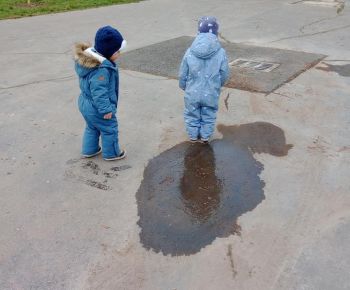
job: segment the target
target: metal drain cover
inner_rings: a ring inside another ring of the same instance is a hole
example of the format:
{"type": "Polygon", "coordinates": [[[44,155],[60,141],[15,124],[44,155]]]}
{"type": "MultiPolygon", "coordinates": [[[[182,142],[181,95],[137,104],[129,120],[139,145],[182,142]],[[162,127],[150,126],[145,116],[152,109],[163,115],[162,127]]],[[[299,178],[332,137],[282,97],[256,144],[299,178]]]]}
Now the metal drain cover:
{"type": "Polygon", "coordinates": [[[239,59],[237,59],[229,63],[230,67],[234,66],[242,68],[249,68],[253,69],[257,71],[268,72],[270,72],[279,66],[281,64],[253,60],[239,59]]]}
{"type": "MultiPolygon", "coordinates": [[[[324,55],[272,48],[247,45],[235,43],[221,43],[227,53],[231,67],[231,77],[226,85],[227,87],[264,93],[268,93],[274,90],[316,64],[326,56],[324,55]]],[[[131,70],[173,78],[178,78],[179,65],[186,50],[194,40],[194,37],[184,36],[178,38],[169,40],[144,47],[123,54],[119,63],[121,68],[131,70]]]]}

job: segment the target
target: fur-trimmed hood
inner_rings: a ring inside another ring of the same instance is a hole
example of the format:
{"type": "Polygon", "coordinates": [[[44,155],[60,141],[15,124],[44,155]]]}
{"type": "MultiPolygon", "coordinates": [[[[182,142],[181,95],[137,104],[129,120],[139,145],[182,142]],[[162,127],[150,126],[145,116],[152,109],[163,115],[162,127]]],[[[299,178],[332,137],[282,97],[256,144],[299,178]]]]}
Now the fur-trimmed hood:
{"type": "Polygon", "coordinates": [[[91,47],[91,45],[87,43],[77,43],[74,48],[74,58],[77,63],[82,66],[86,68],[94,68],[98,67],[101,63],[102,62],[90,54],[85,51],[86,50],[91,47]]]}
{"type": "Polygon", "coordinates": [[[115,70],[115,64],[114,64],[101,55],[97,53],[95,49],[91,45],[87,43],[77,43],[74,48],[74,56],[76,71],[79,76],[84,77],[88,74],[93,70],[104,67],[110,69],[115,70]]]}

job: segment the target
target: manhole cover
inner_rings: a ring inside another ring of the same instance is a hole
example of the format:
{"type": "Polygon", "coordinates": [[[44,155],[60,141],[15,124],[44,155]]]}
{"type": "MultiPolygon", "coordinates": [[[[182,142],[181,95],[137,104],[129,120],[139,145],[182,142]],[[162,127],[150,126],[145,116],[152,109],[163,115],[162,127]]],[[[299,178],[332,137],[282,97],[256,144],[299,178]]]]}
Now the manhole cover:
{"type": "Polygon", "coordinates": [[[242,68],[250,68],[257,71],[270,72],[279,66],[281,64],[274,63],[264,62],[253,60],[239,59],[237,59],[229,63],[230,67],[234,66],[242,68]]]}
{"type": "MultiPolygon", "coordinates": [[[[269,93],[289,81],[293,79],[303,72],[316,64],[326,56],[324,55],[294,51],[232,43],[221,43],[227,53],[231,67],[231,77],[226,86],[232,88],[265,93],[269,93]]],[[[193,37],[185,36],[165,41],[124,53],[120,59],[120,68],[173,78],[177,78],[180,64],[186,49],[190,46],[194,39],[193,37]]]]}

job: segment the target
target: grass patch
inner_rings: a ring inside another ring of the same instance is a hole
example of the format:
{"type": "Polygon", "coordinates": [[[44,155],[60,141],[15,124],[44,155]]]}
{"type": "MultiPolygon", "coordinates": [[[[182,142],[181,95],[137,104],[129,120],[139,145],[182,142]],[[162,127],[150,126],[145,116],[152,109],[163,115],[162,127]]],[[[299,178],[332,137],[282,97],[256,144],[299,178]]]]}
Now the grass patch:
{"type": "Polygon", "coordinates": [[[25,0],[0,0],[0,19],[18,18],[21,17],[52,13],[90,8],[109,5],[118,4],[130,3],[134,2],[138,2],[141,0],[33,0],[29,1],[25,0]]]}

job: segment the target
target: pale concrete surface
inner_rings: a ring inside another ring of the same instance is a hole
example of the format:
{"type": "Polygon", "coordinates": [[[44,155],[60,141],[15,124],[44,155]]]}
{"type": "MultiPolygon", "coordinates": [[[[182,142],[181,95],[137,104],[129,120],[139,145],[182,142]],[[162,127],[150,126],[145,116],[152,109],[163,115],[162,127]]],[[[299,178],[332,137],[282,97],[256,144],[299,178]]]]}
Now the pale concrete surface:
{"type": "Polygon", "coordinates": [[[180,142],[186,140],[182,117],[182,94],[175,80],[129,71],[121,71],[121,96],[119,110],[121,144],[130,152],[127,159],[115,164],[105,163],[98,157],[95,162],[107,173],[112,166],[128,165],[132,167],[121,171],[107,181],[112,190],[105,191],[86,185],[86,177],[102,183],[102,177],[82,168],[79,154],[83,122],[76,106],[78,90],[69,49],[76,40],[92,40],[97,27],[107,24],[118,26],[128,40],[130,50],[176,37],[195,34],[195,21],[200,15],[213,14],[220,18],[222,34],[228,41],[325,54],[329,63],[338,65],[350,63],[350,12],[348,0],[341,14],[336,14],[336,8],[311,5],[289,1],[188,1],[153,0],[140,3],[0,22],[1,49],[0,96],[1,101],[0,118],[1,197],[0,226],[0,289],[276,289],[349,289],[350,252],[349,248],[350,196],[349,167],[350,163],[349,110],[350,79],[333,72],[311,69],[270,95],[224,89],[223,96],[231,92],[227,111],[222,97],[218,122],[230,125],[262,121],[271,123],[283,129],[288,143],[295,145],[284,158],[261,154],[254,156],[265,166],[261,177],[266,184],[264,190],[266,198],[257,208],[240,217],[241,235],[217,239],[195,255],[174,257],[146,251],[140,243],[135,194],[142,179],[143,170],[149,159],[180,142]]]}

